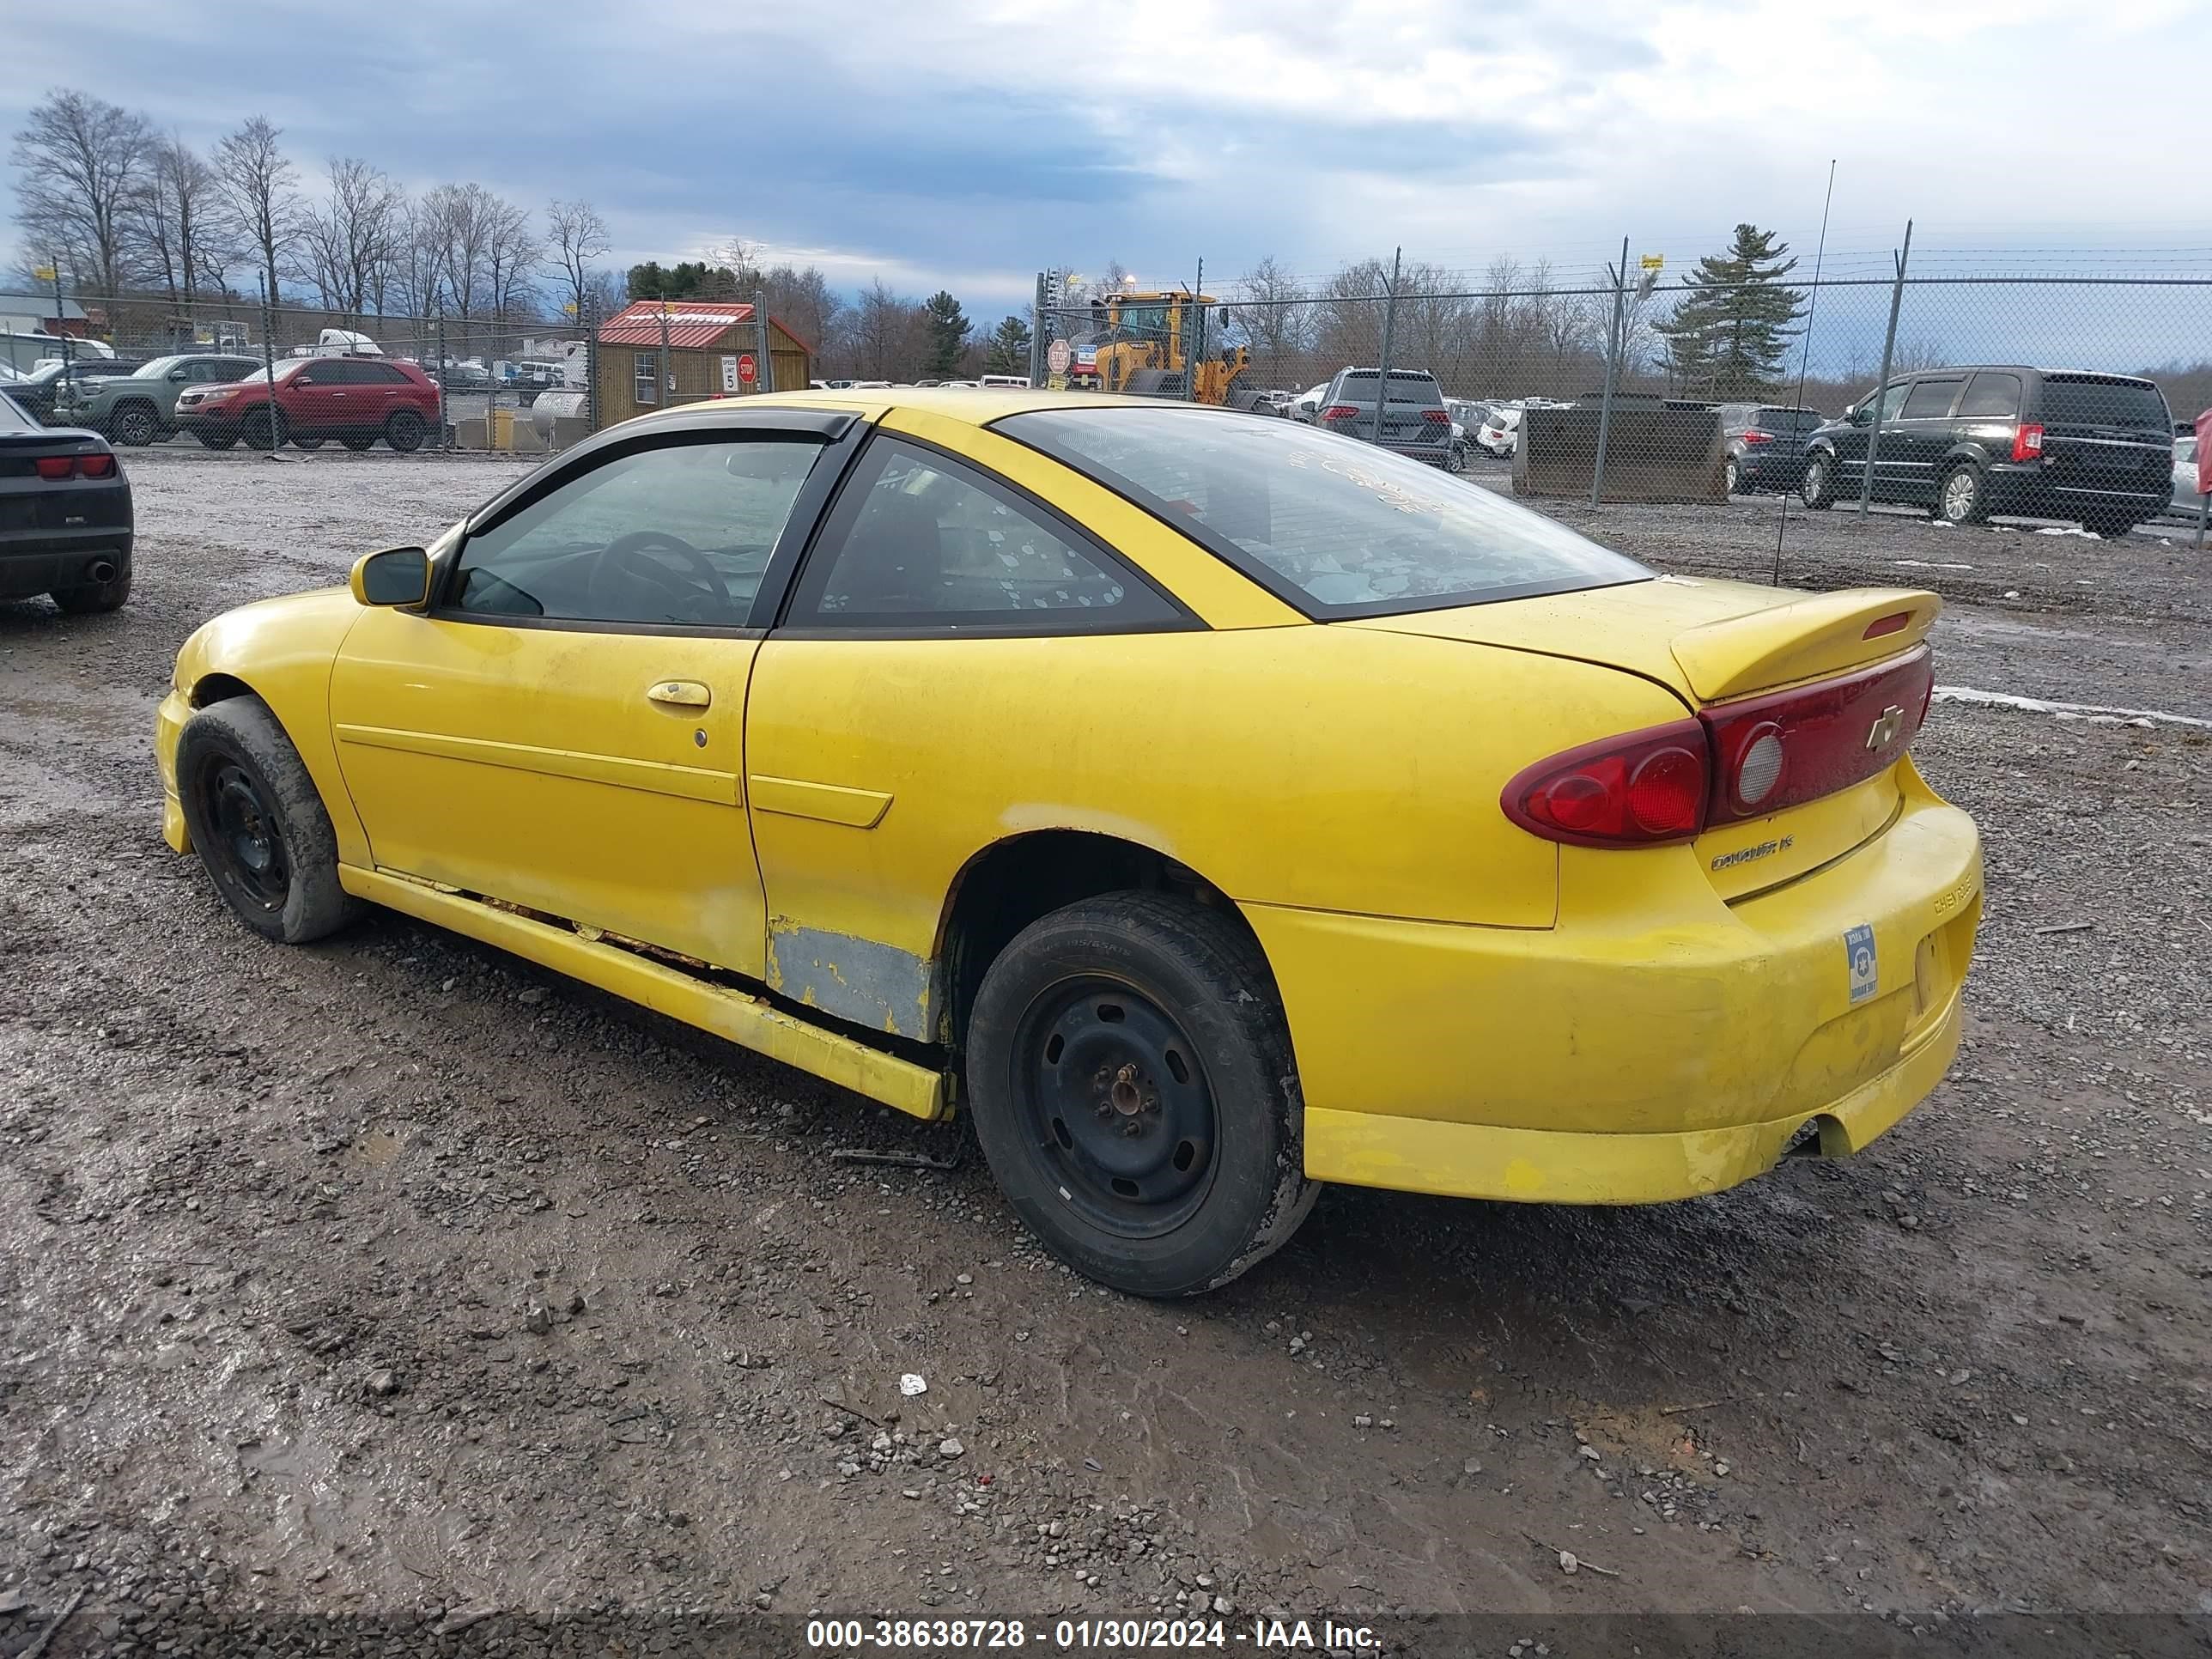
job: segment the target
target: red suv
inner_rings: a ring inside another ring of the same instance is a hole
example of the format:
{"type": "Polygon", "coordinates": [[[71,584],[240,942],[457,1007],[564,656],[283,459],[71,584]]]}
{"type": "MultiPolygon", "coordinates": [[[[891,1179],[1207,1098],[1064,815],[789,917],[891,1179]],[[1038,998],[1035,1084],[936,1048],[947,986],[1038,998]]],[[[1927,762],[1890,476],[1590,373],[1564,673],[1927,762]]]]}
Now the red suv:
{"type": "Polygon", "coordinates": [[[212,448],[228,448],[242,439],[252,448],[271,449],[288,441],[308,450],[331,438],[356,451],[367,451],[380,435],[395,452],[414,452],[436,428],[440,414],[440,391],[423,372],[412,363],[366,356],[314,356],[287,359],[274,366],[274,415],[270,409],[271,386],[264,374],[234,382],[189,388],[179,398],[174,422],[212,448]]]}

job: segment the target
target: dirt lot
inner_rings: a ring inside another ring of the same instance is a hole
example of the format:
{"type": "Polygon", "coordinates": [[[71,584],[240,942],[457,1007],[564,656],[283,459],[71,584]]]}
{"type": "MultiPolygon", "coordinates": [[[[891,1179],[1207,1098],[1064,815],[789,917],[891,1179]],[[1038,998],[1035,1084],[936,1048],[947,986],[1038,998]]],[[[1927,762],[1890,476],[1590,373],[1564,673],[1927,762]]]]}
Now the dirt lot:
{"type": "MultiPolygon", "coordinates": [[[[378,1611],[451,1633],[481,1610],[822,1609],[921,1614],[1436,1612],[1870,1611],[1908,1623],[2003,1608],[2212,1613],[2212,557],[2148,534],[2118,544],[1902,519],[1790,518],[1784,581],[1924,583],[1957,600],[1938,635],[1945,685],[2185,717],[2110,722],[1957,702],[1940,708],[1919,747],[1929,773],[1983,823],[1991,885],[1965,1054],[1936,1099],[1858,1160],[1796,1163],[1720,1198],[1620,1213],[1456,1203],[1338,1189],[1281,1256],[1210,1300],[1155,1306],[1087,1288],[1016,1232],[960,1127],[927,1128],[475,945],[387,915],[304,951],[252,939],[158,836],[151,714],[185,634],[227,605],[333,580],[358,551],[431,533],[509,477],[508,463],[329,454],[301,460],[162,451],[129,459],[142,525],[135,599],[115,617],[64,620],[43,601],[0,608],[0,1654],[19,1654],[82,1591],[50,1652],[150,1651],[158,1639],[246,1653],[283,1613],[378,1611]],[[855,1167],[834,1149],[914,1148],[963,1160],[954,1173],[855,1167]]],[[[1560,514],[1670,572],[1765,574],[1776,545],[1775,503],[1560,514]]]]}

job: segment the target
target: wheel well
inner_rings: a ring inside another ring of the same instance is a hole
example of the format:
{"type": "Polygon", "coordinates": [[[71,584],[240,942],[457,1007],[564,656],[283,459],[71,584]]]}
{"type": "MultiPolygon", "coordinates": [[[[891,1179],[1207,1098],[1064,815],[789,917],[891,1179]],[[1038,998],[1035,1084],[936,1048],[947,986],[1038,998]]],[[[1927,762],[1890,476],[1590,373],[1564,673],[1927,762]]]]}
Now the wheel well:
{"type": "Polygon", "coordinates": [[[1200,875],[1150,848],[1105,834],[1046,830],[996,842],[972,858],[956,879],[940,931],[938,954],[950,999],[951,1039],[957,1048],[963,1040],[969,1013],[991,962],[1030,924],[1061,908],[1102,894],[1133,890],[1175,893],[1220,911],[1250,932],[1233,902],[1200,875]]]}
{"type": "Polygon", "coordinates": [[[236,697],[255,696],[252,689],[243,681],[228,674],[215,672],[203,676],[193,686],[190,698],[193,708],[204,708],[219,702],[236,697]]]}

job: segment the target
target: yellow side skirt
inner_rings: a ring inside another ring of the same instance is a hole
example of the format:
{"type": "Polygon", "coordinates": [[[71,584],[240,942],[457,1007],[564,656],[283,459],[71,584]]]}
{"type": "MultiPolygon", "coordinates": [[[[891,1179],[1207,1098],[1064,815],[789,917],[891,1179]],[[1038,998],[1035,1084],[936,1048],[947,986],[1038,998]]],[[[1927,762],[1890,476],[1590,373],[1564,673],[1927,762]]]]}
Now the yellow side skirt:
{"type": "Polygon", "coordinates": [[[564,929],[390,874],[342,865],[341,884],[349,894],[491,945],[925,1120],[939,1120],[947,1111],[943,1074],[786,1014],[763,999],[703,981],[615,945],[588,940],[564,929]]]}
{"type": "Polygon", "coordinates": [[[1413,1119],[1309,1106],[1304,1117],[1306,1174],[1316,1180],[1437,1195],[1543,1203],[1623,1205],[1666,1201],[1721,1191],[1768,1170],[1808,1121],[1817,1123],[1823,1156],[1856,1153],[1898,1121],[1935,1088],[1957,1053],[1962,1025],[1962,1001],[1955,989],[1943,1013],[1911,1037],[1910,1049],[1887,1070],[1818,1110],[1774,1121],[1711,1130],[1669,1133],[1557,1132],[1413,1119]]]}

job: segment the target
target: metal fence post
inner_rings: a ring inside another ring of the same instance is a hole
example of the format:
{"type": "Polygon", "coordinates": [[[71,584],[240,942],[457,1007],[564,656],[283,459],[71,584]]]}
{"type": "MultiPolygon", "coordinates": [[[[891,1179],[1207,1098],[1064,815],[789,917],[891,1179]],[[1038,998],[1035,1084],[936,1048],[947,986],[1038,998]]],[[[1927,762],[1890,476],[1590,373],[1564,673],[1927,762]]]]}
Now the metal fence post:
{"type": "Polygon", "coordinates": [[[1378,445],[1382,442],[1384,413],[1388,400],[1388,381],[1393,343],[1396,299],[1401,278],[1402,250],[1401,246],[1395,249],[1391,276],[1387,294],[1377,372],[1377,387],[1376,410],[1370,429],[1370,442],[1378,445]]]}
{"type": "Polygon", "coordinates": [[[1048,292],[1047,272],[1040,271],[1036,276],[1030,355],[1029,380],[1032,388],[1042,383],[1041,372],[1047,340],[1048,321],[1046,309],[1048,292]]]}
{"type": "Polygon", "coordinates": [[[436,447],[442,450],[453,447],[453,426],[448,408],[447,382],[449,368],[447,357],[446,337],[441,299],[433,295],[433,322],[439,402],[439,431],[436,447]]]}
{"type": "Polygon", "coordinates": [[[274,297],[264,272],[260,278],[262,301],[264,343],[263,350],[266,392],[264,416],[270,451],[273,455],[277,447],[277,423],[278,413],[274,385],[274,362],[273,342],[275,319],[274,297]]]}
{"type": "Polygon", "coordinates": [[[74,398],[75,389],[72,381],[72,339],[67,330],[59,257],[57,253],[51,267],[56,308],[56,327],[62,338],[62,361],[61,388],[74,398]]]}
{"type": "Polygon", "coordinates": [[[1863,477],[1858,510],[1862,520],[1868,517],[1870,509],[1871,483],[1877,459],[1887,384],[1889,380],[1911,234],[1911,222],[1908,219],[1902,249],[1894,255],[1895,274],[1878,384],[1874,395],[1874,411],[1863,477]]]}
{"type": "Polygon", "coordinates": [[[776,391],[769,323],[763,293],[757,289],[754,303],[759,347],[759,362],[757,373],[757,386],[760,392],[767,393],[776,391]]]}
{"type": "Polygon", "coordinates": [[[1203,258],[1196,261],[1195,285],[1192,294],[1192,315],[1183,343],[1186,354],[1186,401],[1199,402],[1199,378],[1205,354],[1205,312],[1203,301],[1203,258]]]}
{"type": "MultiPolygon", "coordinates": [[[[1600,421],[1594,465],[1590,506],[1595,509],[1600,507],[1609,434],[1610,415],[1618,378],[1620,361],[1625,352],[1626,272],[1630,239],[1624,237],[1620,264],[1615,272],[1614,307],[1608,341],[1606,375],[1601,396],[1600,421]]],[[[1526,416],[1524,412],[1523,430],[1516,439],[1516,445],[1526,441],[1526,416]]]]}

